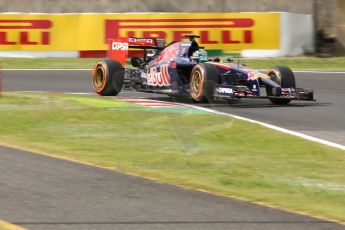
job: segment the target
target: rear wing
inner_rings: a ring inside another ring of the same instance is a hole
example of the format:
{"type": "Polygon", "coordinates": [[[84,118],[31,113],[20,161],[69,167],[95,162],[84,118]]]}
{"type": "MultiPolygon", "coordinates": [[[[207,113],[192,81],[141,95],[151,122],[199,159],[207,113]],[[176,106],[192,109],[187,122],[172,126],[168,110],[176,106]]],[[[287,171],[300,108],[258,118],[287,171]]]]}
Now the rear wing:
{"type": "Polygon", "coordinates": [[[165,41],[164,39],[154,38],[135,38],[129,37],[131,38],[125,38],[109,39],[109,47],[108,58],[112,60],[117,61],[122,65],[124,65],[128,56],[129,50],[130,49],[144,49],[144,50],[146,54],[146,49],[156,49],[161,50],[165,48],[165,41]]]}
{"type": "Polygon", "coordinates": [[[144,48],[155,49],[163,49],[165,46],[165,39],[155,38],[136,38],[130,37],[129,39],[128,37],[129,48],[141,48],[146,49],[144,48]]]}

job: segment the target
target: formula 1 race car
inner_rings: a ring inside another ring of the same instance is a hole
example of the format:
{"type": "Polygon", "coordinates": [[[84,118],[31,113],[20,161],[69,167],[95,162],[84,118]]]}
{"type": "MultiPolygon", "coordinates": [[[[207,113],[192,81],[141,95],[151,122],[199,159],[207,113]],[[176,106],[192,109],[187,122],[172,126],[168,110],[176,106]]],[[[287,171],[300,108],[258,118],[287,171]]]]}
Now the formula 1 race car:
{"type": "Polygon", "coordinates": [[[190,41],[173,42],[166,46],[164,39],[152,38],[122,38],[110,40],[110,45],[109,58],[96,63],[92,73],[93,84],[93,88],[96,93],[103,96],[114,96],[118,94],[122,88],[146,92],[163,93],[172,96],[185,96],[189,97],[196,102],[208,102],[218,98],[227,100],[231,100],[243,98],[259,98],[268,99],[274,104],[286,104],[293,100],[305,100],[309,101],[313,100],[313,90],[300,88],[296,88],[295,79],[294,75],[290,68],[283,66],[272,67],[267,73],[264,73],[250,69],[245,66],[238,63],[234,63],[232,59],[227,59],[227,62],[223,63],[217,58],[210,60],[207,56],[207,52],[194,40],[199,36],[191,35],[185,35],[190,41]],[[126,68],[125,65],[130,48],[143,51],[142,57],[131,57],[131,63],[134,68],[126,68]],[[266,91],[263,95],[260,91],[260,87],[265,87],[266,91]]]}

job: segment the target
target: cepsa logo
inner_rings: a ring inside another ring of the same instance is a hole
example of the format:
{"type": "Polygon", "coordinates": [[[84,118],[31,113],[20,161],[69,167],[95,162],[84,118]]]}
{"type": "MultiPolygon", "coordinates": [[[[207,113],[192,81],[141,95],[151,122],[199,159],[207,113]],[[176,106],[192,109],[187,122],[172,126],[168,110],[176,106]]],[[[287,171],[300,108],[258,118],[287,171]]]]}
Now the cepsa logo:
{"type": "Polygon", "coordinates": [[[184,34],[196,34],[200,35],[200,43],[205,44],[249,44],[253,43],[253,27],[255,23],[254,19],[250,18],[209,18],[207,19],[135,19],[113,20],[106,20],[105,23],[106,30],[105,41],[110,38],[125,37],[142,37],[146,38],[155,37],[176,41],[184,39],[184,34]]]}
{"type": "Polygon", "coordinates": [[[52,26],[52,22],[49,20],[0,20],[0,45],[50,45],[50,34],[49,30],[52,26]]]}
{"type": "Polygon", "coordinates": [[[112,42],[112,50],[119,50],[123,51],[128,50],[128,43],[120,42],[114,42],[116,41],[112,42]]]}

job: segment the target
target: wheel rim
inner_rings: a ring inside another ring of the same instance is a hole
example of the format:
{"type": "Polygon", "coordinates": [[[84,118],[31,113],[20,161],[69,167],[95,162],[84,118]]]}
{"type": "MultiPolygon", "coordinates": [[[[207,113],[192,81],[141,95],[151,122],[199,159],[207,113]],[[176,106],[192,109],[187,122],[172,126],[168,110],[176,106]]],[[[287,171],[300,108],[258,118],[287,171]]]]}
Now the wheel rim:
{"type": "Polygon", "coordinates": [[[97,63],[93,76],[93,83],[94,89],[96,92],[100,92],[104,89],[106,81],[106,71],[102,64],[101,63],[97,63]]]}
{"type": "Polygon", "coordinates": [[[273,81],[280,85],[281,85],[281,79],[279,73],[278,73],[275,71],[271,71],[268,75],[270,76],[273,81]]]}
{"type": "MultiPolygon", "coordinates": [[[[280,74],[277,70],[273,70],[267,74],[272,78],[272,80],[281,86],[281,79],[280,74]]],[[[269,100],[274,104],[282,105],[284,104],[288,104],[291,100],[283,98],[270,98],[269,100]]],[[[266,88],[267,94],[272,95],[272,87],[268,87],[270,88],[266,88]]]]}
{"type": "Polygon", "coordinates": [[[191,84],[191,94],[193,98],[197,98],[201,96],[203,89],[204,77],[203,73],[200,69],[196,69],[193,73],[192,75],[191,84]]]}

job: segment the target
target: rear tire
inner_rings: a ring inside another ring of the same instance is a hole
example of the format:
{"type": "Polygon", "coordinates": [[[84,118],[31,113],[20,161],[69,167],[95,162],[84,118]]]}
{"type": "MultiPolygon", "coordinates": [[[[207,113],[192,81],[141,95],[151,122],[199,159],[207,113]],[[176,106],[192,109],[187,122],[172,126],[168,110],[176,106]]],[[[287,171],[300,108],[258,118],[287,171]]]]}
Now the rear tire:
{"type": "Polygon", "coordinates": [[[96,63],[96,64],[93,70],[92,77],[92,82],[94,91],[98,94],[102,96],[116,96],[121,90],[123,85],[124,79],[124,69],[119,62],[108,59],[104,59],[96,63]]]}
{"type": "MultiPolygon", "coordinates": [[[[272,67],[269,71],[268,75],[272,78],[271,79],[283,88],[294,88],[296,87],[294,74],[290,68],[285,66],[275,66],[277,67],[272,67]]],[[[276,98],[269,98],[269,99],[273,104],[282,105],[288,104],[291,100],[290,99],[276,98]]],[[[272,87],[266,84],[266,88],[267,96],[273,96],[272,91],[272,87]]]]}
{"type": "Polygon", "coordinates": [[[194,102],[212,102],[215,88],[215,85],[218,84],[219,80],[219,75],[217,67],[214,66],[208,63],[199,63],[193,68],[190,79],[190,95],[194,102]]]}

